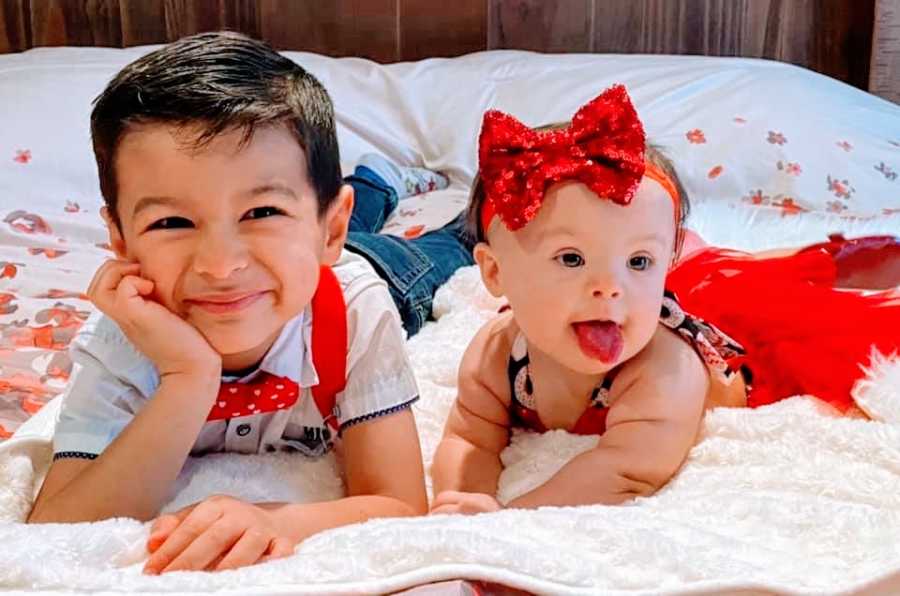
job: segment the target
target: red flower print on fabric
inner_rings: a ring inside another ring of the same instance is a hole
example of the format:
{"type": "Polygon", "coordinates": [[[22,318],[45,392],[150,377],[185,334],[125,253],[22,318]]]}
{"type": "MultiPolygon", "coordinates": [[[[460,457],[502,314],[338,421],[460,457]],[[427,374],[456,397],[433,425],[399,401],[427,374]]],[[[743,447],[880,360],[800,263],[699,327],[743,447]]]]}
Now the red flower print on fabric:
{"type": "Polygon", "coordinates": [[[51,288],[44,293],[36,296],[36,298],[49,299],[77,299],[86,301],[89,300],[88,296],[84,293],[51,288]]]}
{"type": "Polygon", "coordinates": [[[425,225],[416,225],[406,229],[403,234],[405,238],[410,239],[416,238],[421,235],[425,228],[425,225]]]}
{"type": "Polygon", "coordinates": [[[883,215],[889,215],[900,214],[900,208],[884,208],[883,211],[883,215]]]}
{"type": "Polygon", "coordinates": [[[827,176],[828,190],[833,193],[837,197],[843,199],[849,199],[855,192],[855,190],[846,179],[842,180],[834,179],[830,176],[827,176]]]}
{"type": "Polygon", "coordinates": [[[31,255],[43,255],[49,259],[55,259],[65,255],[70,251],[61,250],[50,248],[29,248],[28,251],[31,255]]]}
{"type": "Polygon", "coordinates": [[[760,189],[755,191],[751,191],[749,195],[742,197],[742,201],[748,203],[752,205],[768,205],[770,202],[770,198],[768,195],[764,195],[762,190],[760,189]]]}
{"type": "Polygon", "coordinates": [[[709,179],[714,179],[721,175],[724,169],[723,165],[717,165],[710,169],[707,175],[709,179]]]}
{"type": "Polygon", "coordinates": [[[733,117],[733,121],[738,124],[743,124],[747,123],[747,120],[745,118],[737,116],[739,117],[733,117]]]}
{"type": "Polygon", "coordinates": [[[702,144],[706,143],[705,133],[700,129],[692,129],[686,133],[686,137],[689,142],[693,144],[702,144]]]}
{"type": "Polygon", "coordinates": [[[787,138],[780,132],[773,131],[769,131],[768,134],[767,141],[771,144],[783,145],[787,143],[787,138]]]}
{"type": "Polygon", "coordinates": [[[0,315],[6,315],[14,313],[18,309],[18,305],[13,303],[17,296],[15,294],[7,293],[0,293],[0,315]]]}
{"type": "Polygon", "coordinates": [[[780,199],[773,201],[771,205],[781,208],[783,215],[795,215],[809,210],[796,203],[794,199],[790,197],[785,197],[780,199]]]}
{"type": "Polygon", "coordinates": [[[793,162],[787,162],[777,161],[777,169],[784,172],[789,175],[793,176],[797,176],[801,174],[802,170],[801,166],[797,163],[793,162]]]}
{"type": "Polygon", "coordinates": [[[0,279],[8,278],[9,279],[14,279],[18,272],[18,267],[22,267],[24,265],[21,263],[17,263],[2,261],[0,261],[0,279]]]}
{"type": "Polygon", "coordinates": [[[31,150],[26,149],[24,150],[17,150],[15,156],[13,157],[13,161],[23,164],[29,163],[32,158],[31,150]]]}
{"type": "Polygon", "coordinates": [[[833,213],[840,213],[847,210],[847,206],[839,201],[829,201],[827,204],[827,211],[833,213]]]}
{"type": "Polygon", "coordinates": [[[23,210],[17,210],[7,215],[4,221],[14,230],[28,234],[51,234],[52,230],[45,220],[38,215],[29,213],[23,210]]]}
{"type": "Polygon", "coordinates": [[[65,205],[64,210],[69,213],[76,213],[80,211],[80,207],[78,203],[73,201],[67,200],[65,205]]]}
{"type": "Polygon", "coordinates": [[[836,146],[842,149],[846,152],[850,152],[853,148],[852,144],[847,141],[843,140],[845,141],[840,141],[836,143],[836,146]]]}

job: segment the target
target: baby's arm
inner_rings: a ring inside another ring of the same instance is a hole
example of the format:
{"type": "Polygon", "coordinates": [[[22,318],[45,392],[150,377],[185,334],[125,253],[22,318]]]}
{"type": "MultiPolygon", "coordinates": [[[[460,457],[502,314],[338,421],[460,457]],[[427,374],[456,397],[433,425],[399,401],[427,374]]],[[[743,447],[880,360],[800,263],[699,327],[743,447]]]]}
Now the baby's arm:
{"type": "Polygon", "coordinates": [[[458,373],[458,396],[449,415],[442,440],[437,448],[432,468],[432,475],[435,495],[448,491],[489,494],[492,498],[496,493],[498,481],[502,468],[500,453],[509,443],[509,390],[505,372],[506,359],[509,353],[509,344],[503,330],[509,322],[509,314],[487,322],[475,336],[463,356],[458,373]]]}
{"type": "Polygon", "coordinates": [[[567,506],[597,504],[618,504],[636,497],[651,495],[668,482],[681,466],[696,439],[703,413],[709,382],[708,373],[700,359],[689,345],[666,329],[660,328],[648,348],[622,369],[613,385],[606,432],[601,436],[597,447],[574,458],[546,483],[509,503],[508,507],[531,508],[545,506],[567,506]]]}
{"type": "MultiPolygon", "coordinates": [[[[209,412],[220,382],[221,360],[198,331],[159,304],[143,298],[152,291],[152,283],[138,277],[139,266],[121,261],[108,261],[97,273],[88,292],[93,302],[117,323],[134,344],[158,366],[161,381],[156,394],[115,439],[93,459],[60,459],[52,464],[28,520],[33,523],[94,521],[114,517],[132,517],[143,520],[152,519],[164,502],[209,412]]],[[[109,382],[88,372],[80,383],[109,382]]],[[[105,370],[98,362],[93,372],[105,370]]]]}

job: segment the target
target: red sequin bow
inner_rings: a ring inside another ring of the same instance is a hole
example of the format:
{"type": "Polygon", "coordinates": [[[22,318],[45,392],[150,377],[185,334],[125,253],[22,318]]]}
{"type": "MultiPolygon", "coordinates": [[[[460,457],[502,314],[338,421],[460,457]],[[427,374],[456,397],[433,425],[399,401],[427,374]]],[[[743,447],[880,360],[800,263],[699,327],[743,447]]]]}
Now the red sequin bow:
{"type": "Polygon", "coordinates": [[[645,132],[624,86],[616,84],[579,109],[567,128],[548,131],[535,131],[508,114],[494,110],[485,113],[479,140],[479,167],[486,198],[481,215],[482,229],[486,230],[492,218],[496,213],[510,230],[517,230],[534,218],[541,206],[547,186],[563,180],[575,180],[583,183],[599,196],[624,205],[631,201],[645,172],[645,132]]]}
{"type": "Polygon", "coordinates": [[[299,395],[299,388],[297,383],[285,377],[280,377],[266,373],[262,373],[249,383],[227,382],[222,382],[215,402],[208,416],[208,421],[265,413],[289,408],[297,402],[299,395]]]}

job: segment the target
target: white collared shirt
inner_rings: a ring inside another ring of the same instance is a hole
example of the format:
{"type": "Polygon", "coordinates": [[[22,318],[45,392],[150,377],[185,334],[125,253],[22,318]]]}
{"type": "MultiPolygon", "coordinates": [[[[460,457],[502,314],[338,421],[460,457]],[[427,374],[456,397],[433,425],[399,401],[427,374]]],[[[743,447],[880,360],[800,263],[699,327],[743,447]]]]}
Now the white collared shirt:
{"type": "MultiPolygon", "coordinates": [[[[157,390],[160,379],[155,365],[134,347],[114,321],[102,314],[94,313],[71,342],[70,351],[75,367],[62,404],[54,435],[54,457],[94,457],[102,452],[130,422],[157,390]]],[[[342,288],[347,308],[348,334],[347,379],[345,390],[336,396],[336,415],[340,429],[409,407],[419,397],[415,380],[405,349],[405,333],[386,285],[364,258],[345,250],[333,268],[342,288]]],[[[254,453],[287,449],[300,451],[311,456],[321,455],[331,448],[336,438],[325,423],[311,396],[310,388],[319,382],[309,349],[312,326],[311,309],[305,311],[286,323],[256,371],[243,378],[226,380],[249,381],[261,371],[289,378],[300,385],[301,394],[295,405],[287,410],[205,422],[191,451],[194,455],[219,451],[254,453]]]]}

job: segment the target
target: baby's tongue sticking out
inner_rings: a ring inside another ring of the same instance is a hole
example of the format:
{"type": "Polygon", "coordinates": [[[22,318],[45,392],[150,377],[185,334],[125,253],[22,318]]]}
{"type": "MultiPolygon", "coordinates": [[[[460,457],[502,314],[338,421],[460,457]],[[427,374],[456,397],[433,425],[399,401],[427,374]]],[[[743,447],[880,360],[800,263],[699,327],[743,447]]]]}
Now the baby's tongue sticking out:
{"type": "Polygon", "coordinates": [[[586,321],[572,324],[574,329],[581,349],[587,356],[607,363],[614,362],[620,356],[624,346],[624,340],[621,329],[616,323],[609,321],[586,321]]]}

